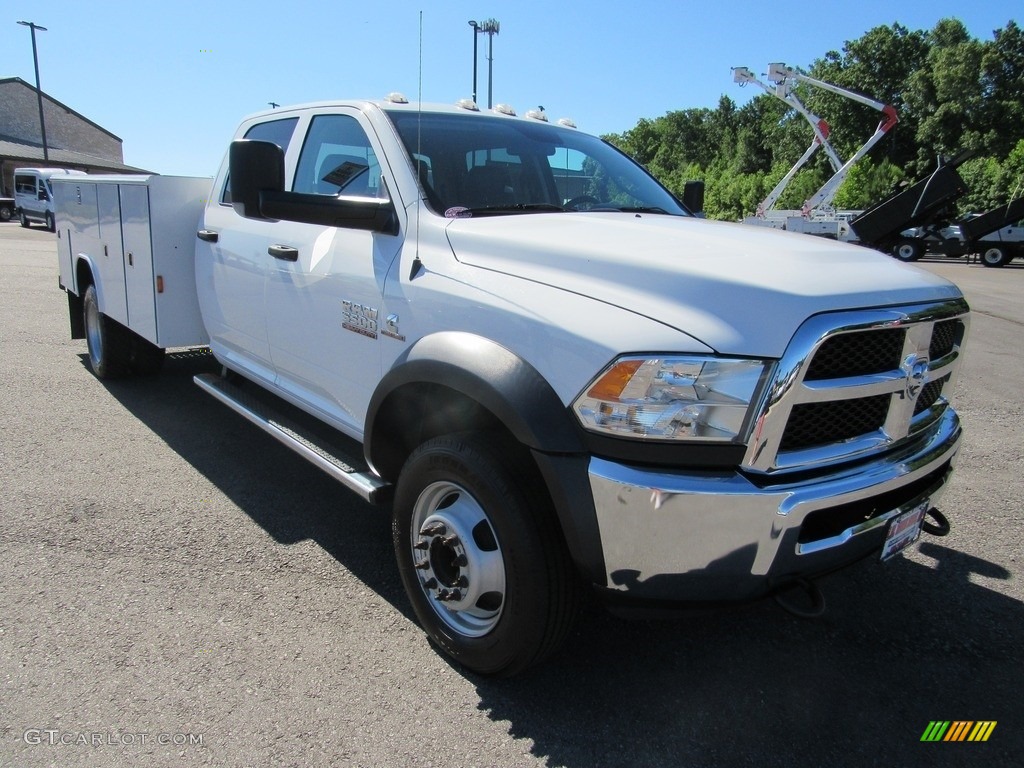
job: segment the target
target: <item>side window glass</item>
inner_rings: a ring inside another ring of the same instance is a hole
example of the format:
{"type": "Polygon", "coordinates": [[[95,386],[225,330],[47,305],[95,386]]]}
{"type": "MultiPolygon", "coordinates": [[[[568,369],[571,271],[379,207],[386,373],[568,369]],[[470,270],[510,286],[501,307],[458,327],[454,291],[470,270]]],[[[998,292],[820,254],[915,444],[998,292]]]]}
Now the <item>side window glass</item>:
{"type": "MultiPolygon", "coordinates": [[[[246,133],[243,138],[247,139],[272,142],[281,147],[282,151],[286,152],[298,120],[296,116],[257,124],[251,127],[246,133]]],[[[225,180],[220,201],[225,204],[231,204],[230,179],[229,175],[225,180]]]]}
{"type": "Polygon", "coordinates": [[[299,158],[292,190],[301,193],[337,196],[341,195],[386,198],[388,194],[382,183],[380,165],[365,133],[355,118],[344,115],[320,115],[313,118],[299,158]]]}
{"type": "Polygon", "coordinates": [[[36,195],[36,183],[35,176],[21,175],[15,177],[15,188],[17,193],[36,195]]]}

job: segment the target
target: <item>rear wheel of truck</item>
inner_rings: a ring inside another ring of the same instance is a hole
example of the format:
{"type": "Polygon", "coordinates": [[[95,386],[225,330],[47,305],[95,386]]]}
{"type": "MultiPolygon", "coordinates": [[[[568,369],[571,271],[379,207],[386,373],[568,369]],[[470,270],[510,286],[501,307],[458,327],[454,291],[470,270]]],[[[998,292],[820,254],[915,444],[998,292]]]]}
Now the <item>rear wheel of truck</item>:
{"type": "Polygon", "coordinates": [[[910,239],[900,241],[893,249],[893,255],[899,260],[907,262],[911,262],[919,260],[923,254],[924,250],[922,246],[919,242],[910,239]]]}
{"type": "Polygon", "coordinates": [[[469,669],[480,674],[510,676],[542,660],[562,643],[576,613],[579,586],[550,503],[529,479],[533,474],[527,460],[498,440],[473,433],[436,437],[416,449],[405,464],[398,481],[393,510],[393,538],[400,574],[418,619],[430,638],[448,655],[469,669]]]}
{"type": "Polygon", "coordinates": [[[9,205],[0,205],[0,221],[10,221],[13,217],[13,211],[9,205]]]}
{"type": "Polygon", "coordinates": [[[130,341],[127,331],[105,315],[99,309],[95,285],[89,285],[84,295],[83,306],[84,321],[89,358],[91,367],[96,376],[100,378],[115,378],[127,374],[131,368],[131,356],[130,341]]]}
{"type": "Polygon", "coordinates": [[[981,263],[987,267],[1002,267],[1010,262],[1012,258],[1002,246],[992,246],[983,251],[981,255],[981,263]]]}

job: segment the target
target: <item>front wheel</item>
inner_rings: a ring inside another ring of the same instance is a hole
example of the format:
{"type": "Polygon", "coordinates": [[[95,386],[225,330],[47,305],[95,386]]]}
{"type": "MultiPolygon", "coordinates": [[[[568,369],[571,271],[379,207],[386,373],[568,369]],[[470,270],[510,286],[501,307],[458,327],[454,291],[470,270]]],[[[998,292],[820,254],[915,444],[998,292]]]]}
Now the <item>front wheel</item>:
{"type": "Polygon", "coordinates": [[[983,251],[981,255],[981,263],[987,267],[1003,267],[1013,259],[1002,246],[992,246],[983,251]]]}
{"type": "Polygon", "coordinates": [[[51,232],[55,232],[55,222],[54,215],[50,212],[48,210],[45,214],[45,226],[47,230],[51,232]]]}
{"type": "Polygon", "coordinates": [[[541,661],[562,643],[576,613],[578,586],[554,512],[535,480],[527,459],[497,439],[485,439],[483,435],[465,434],[437,437],[418,448],[407,461],[398,480],[393,513],[393,540],[401,577],[421,625],[443,651],[470,670],[483,674],[509,676],[541,661]]]}
{"type": "Polygon", "coordinates": [[[30,223],[27,217],[24,212],[20,212],[19,216],[19,220],[21,227],[26,228],[30,228],[30,223]]]}

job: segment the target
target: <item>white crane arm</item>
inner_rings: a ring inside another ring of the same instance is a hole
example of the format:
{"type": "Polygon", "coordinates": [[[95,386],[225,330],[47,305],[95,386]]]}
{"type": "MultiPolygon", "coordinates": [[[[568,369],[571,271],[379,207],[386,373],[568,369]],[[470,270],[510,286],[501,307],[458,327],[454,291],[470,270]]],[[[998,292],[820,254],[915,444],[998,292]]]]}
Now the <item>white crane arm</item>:
{"type": "Polygon", "coordinates": [[[825,149],[834,171],[838,171],[844,164],[827,139],[830,132],[827,122],[810,112],[790,89],[782,87],[772,88],[757,78],[748,67],[734,67],[733,71],[734,81],[742,86],[753,83],[769,94],[778,98],[794,109],[806,119],[814,132],[814,138],[808,148],[795,164],[757,207],[755,216],[762,219],[767,212],[773,209],[776,202],[797,172],[803,167],[820,145],[825,149]]]}
{"type": "Polygon", "coordinates": [[[900,121],[894,107],[851,90],[807,76],[782,63],[770,63],[769,68],[768,79],[778,87],[788,89],[791,82],[800,82],[820,88],[881,111],[883,115],[874,133],[848,161],[813,195],[804,204],[802,211],[804,216],[809,216],[816,208],[828,208],[851,167],[859,160],[890,130],[900,121]]]}

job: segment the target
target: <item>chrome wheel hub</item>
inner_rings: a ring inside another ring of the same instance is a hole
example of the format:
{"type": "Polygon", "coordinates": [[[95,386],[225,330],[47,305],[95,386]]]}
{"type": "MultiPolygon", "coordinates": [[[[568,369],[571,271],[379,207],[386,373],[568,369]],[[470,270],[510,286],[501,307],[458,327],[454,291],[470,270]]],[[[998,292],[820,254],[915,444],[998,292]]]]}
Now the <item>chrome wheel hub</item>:
{"type": "Polygon", "coordinates": [[[412,560],[422,589],[435,613],[449,627],[463,636],[480,637],[491,631],[499,621],[504,607],[506,586],[503,556],[491,523],[482,508],[469,492],[457,484],[444,481],[431,484],[422,491],[413,510],[411,533],[412,560]]]}

